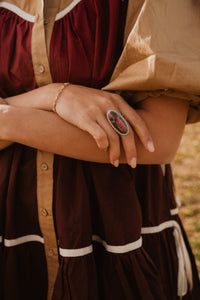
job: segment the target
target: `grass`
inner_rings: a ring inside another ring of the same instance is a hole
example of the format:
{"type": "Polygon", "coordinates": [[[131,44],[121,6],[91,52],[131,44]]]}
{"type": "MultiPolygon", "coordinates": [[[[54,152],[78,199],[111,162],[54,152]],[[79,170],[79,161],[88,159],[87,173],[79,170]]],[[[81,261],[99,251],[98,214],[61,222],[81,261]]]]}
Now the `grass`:
{"type": "Polygon", "coordinates": [[[200,123],[195,124],[186,126],[182,140],[179,149],[175,158],[172,164],[174,172],[176,189],[180,200],[182,204],[180,211],[180,215],[181,217],[196,259],[196,261],[199,273],[200,275],[200,123]]]}

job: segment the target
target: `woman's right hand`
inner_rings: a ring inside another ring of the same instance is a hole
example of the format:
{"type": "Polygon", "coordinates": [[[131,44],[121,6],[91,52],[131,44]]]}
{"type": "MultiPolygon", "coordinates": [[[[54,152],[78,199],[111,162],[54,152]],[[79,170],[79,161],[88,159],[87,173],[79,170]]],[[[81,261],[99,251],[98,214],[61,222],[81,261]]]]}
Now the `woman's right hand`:
{"type": "Polygon", "coordinates": [[[130,107],[122,97],[116,94],[107,92],[100,90],[76,85],[70,84],[62,91],[56,104],[56,111],[58,115],[66,121],[89,133],[95,140],[100,150],[109,151],[109,158],[111,163],[116,167],[119,165],[120,151],[120,138],[121,140],[127,161],[127,162],[132,168],[136,167],[137,155],[135,141],[135,132],[147,151],[154,152],[154,147],[151,135],[144,121],[134,109],[130,107]],[[108,110],[113,109],[122,114],[129,124],[129,132],[126,136],[118,135],[110,125],[106,116],[108,110]]]}

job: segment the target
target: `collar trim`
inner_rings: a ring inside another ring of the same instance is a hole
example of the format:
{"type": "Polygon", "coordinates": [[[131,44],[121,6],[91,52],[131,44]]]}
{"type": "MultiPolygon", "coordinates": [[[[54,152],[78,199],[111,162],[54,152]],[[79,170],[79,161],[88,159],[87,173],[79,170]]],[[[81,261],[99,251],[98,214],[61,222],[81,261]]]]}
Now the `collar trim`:
{"type": "Polygon", "coordinates": [[[2,2],[0,2],[0,7],[1,7],[13,12],[20,17],[27,21],[32,22],[30,23],[35,23],[36,17],[32,15],[27,13],[15,5],[4,1],[2,2]]]}

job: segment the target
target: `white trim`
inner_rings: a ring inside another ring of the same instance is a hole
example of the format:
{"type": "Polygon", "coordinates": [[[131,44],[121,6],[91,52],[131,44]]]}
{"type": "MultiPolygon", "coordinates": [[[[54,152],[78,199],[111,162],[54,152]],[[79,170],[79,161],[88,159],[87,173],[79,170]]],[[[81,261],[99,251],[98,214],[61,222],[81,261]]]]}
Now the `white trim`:
{"type": "Polygon", "coordinates": [[[166,165],[165,164],[161,164],[160,166],[163,174],[163,176],[165,176],[166,170],[166,165]]]}
{"type": "Polygon", "coordinates": [[[178,208],[173,208],[175,209],[171,209],[170,212],[171,216],[176,215],[178,214],[179,210],[178,208]]]}
{"type": "Polygon", "coordinates": [[[182,245],[182,241],[180,237],[179,233],[177,229],[174,229],[173,233],[175,242],[178,260],[179,264],[178,265],[178,274],[177,291],[177,295],[181,297],[187,294],[188,286],[188,280],[186,272],[186,268],[184,254],[185,249],[183,249],[182,245]]]}
{"type": "Polygon", "coordinates": [[[61,256],[66,257],[75,257],[84,256],[93,252],[93,249],[91,244],[90,246],[82,248],[76,249],[67,249],[59,248],[59,252],[61,256]]]}
{"type": "Polygon", "coordinates": [[[82,1],[83,0],[74,0],[71,4],[56,15],[55,21],[56,21],[62,18],[72,10],[78,3],[82,1]]]}
{"type": "Polygon", "coordinates": [[[30,22],[34,23],[36,19],[36,17],[32,15],[25,12],[18,7],[10,3],[8,3],[4,1],[0,2],[0,7],[7,9],[13,12],[25,20],[30,22]]]}
{"type": "Polygon", "coordinates": [[[98,236],[97,235],[93,235],[92,237],[93,241],[95,241],[101,243],[108,252],[119,254],[122,253],[126,253],[137,249],[141,247],[142,245],[142,237],[136,241],[128,244],[117,246],[109,245],[98,236]]]}
{"type": "Polygon", "coordinates": [[[188,284],[190,289],[191,290],[193,286],[193,280],[191,263],[189,255],[183,238],[181,228],[179,224],[174,220],[170,220],[172,221],[168,221],[164,222],[157,226],[149,227],[142,227],[141,232],[143,234],[149,234],[158,233],[168,228],[173,228],[173,233],[176,247],[178,262],[178,274],[177,291],[177,295],[181,297],[187,294],[188,288],[188,284]]]}
{"type": "Polygon", "coordinates": [[[172,228],[176,227],[175,228],[179,227],[179,225],[176,221],[172,220],[168,221],[167,221],[160,224],[156,226],[148,227],[142,227],[141,229],[141,233],[144,234],[149,234],[158,233],[168,228],[172,228]]]}
{"type": "Polygon", "coordinates": [[[181,202],[178,195],[176,193],[176,202],[178,207],[179,207],[183,206],[181,204],[181,202]]]}
{"type": "MultiPolygon", "coordinates": [[[[117,254],[126,253],[137,249],[141,247],[142,245],[142,237],[136,241],[128,244],[117,246],[109,245],[97,235],[93,235],[92,238],[93,241],[100,243],[104,247],[106,251],[117,254]]],[[[76,257],[83,256],[89,254],[93,252],[93,246],[91,245],[86,247],[77,249],[67,249],[59,248],[59,252],[61,256],[66,257],[76,257]]]]}
{"type": "Polygon", "coordinates": [[[23,236],[15,239],[4,239],[4,245],[7,247],[11,247],[15,246],[29,242],[39,242],[43,244],[44,244],[44,240],[41,236],[37,235],[25,235],[27,236],[23,236]]]}

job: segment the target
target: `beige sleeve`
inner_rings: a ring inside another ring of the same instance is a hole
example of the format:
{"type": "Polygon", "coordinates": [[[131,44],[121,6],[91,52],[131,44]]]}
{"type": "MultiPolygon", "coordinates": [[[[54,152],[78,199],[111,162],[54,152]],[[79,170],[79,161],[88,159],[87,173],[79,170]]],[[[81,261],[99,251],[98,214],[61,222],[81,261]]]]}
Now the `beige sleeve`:
{"type": "Polygon", "coordinates": [[[196,0],[135,0],[129,2],[125,32],[124,49],[114,71],[110,83],[103,89],[114,91],[132,91],[133,95],[133,101],[140,101],[150,96],[169,95],[167,96],[184,99],[190,101],[190,109],[188,117],[188,122],[193,122],[200,121],[200,17],[200,1],[196,0]]]}

